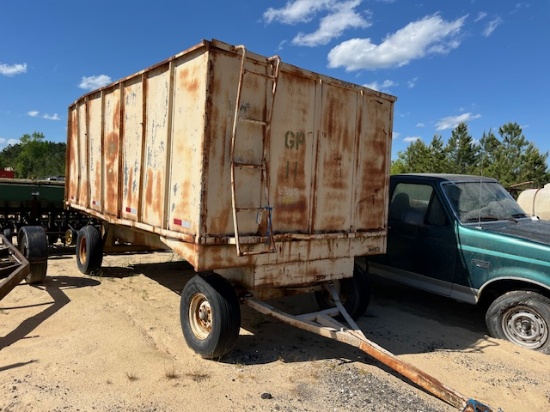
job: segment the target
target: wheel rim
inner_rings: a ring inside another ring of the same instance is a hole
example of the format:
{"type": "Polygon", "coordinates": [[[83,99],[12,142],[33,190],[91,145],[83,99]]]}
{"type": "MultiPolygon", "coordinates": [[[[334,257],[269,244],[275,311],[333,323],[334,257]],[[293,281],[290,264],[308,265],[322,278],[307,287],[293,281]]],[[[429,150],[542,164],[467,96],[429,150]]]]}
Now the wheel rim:
{"type": "Polygon", "coordinates": [[[519,306],[505,312],[502,319],[502,328],[508,340],[526,348],[535,349],[542,347],[548,338],[548,326],[541,315],[530,307],[526,306],[519,306]]]}
{"type": "Polygon", "coordinates": [[[78,253],[79,253],[79,259],[82,264],[85,264],[87,259],[86,254],[87,247],[86,246],[86,240],[85,236],[83,236],[80,241],[78,253]]]}
{"type": "Polygon", "coordinates": [[[204,294],[200,293],[196,293],[190,300],[189,309],[189,322],[192,332],[198,339],[203,340],[209,336],[212,330],[212,309],[210,303],[204,294]]]}

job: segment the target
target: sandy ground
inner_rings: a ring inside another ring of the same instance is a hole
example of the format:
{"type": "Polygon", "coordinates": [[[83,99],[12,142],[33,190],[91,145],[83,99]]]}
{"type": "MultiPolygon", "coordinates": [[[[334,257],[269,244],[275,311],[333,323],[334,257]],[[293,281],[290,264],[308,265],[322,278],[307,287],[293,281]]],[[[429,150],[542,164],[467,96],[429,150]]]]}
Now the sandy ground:
{"type": "MultiPolygon", "coordinates": [[[[101,277],[84,276],[77,270],[74,255],[50,256],[46,283],[35,287],[22,283],[0,302],[0,411],[230,411],[234,410],[271,411],[449,411],[456,410],[415,386],[356,348],[302,331],[243,307],[241,332],[234,351],[220,361],[204,360],[192,352],[184,342],[179,321],[179,295],[185,283],[193,274],[188,265],[169,253],[106,257],[101,277]]],[[[371,305],[358,324],[368,338],[468,397],[503,411],[550,411],[550,357],[539,353],[520,349],[507,342],[486,337],[482,311],[477,308],[381,282],[374,282],[371,305]]],[[[313,298],[307,295],[282,301],[287,310],[309,312],[316,309],[313,298]]]]}

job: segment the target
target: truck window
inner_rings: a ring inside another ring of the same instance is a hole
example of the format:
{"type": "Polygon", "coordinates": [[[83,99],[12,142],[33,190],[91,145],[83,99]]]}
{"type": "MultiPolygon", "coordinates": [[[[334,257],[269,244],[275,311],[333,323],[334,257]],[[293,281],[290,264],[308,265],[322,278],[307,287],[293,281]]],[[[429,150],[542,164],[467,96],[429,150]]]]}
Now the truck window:
{"type": "Polygon", "coordinates": [[[416,223],[420,223],[424,221],[433,192],[433,188],[428,185],[421,184],[399,183],[395,187],[390,204],[389,213],[389,219],[398,220],[410,220],[416,223]]]}
{"type": "Polygon", "coordinates": [[[437,196],[434,196],[430,208],[427,219],[428,224],[440,226],[444,226],[447,222],[446,214],[442,206],[440,201],[437,196]]]}

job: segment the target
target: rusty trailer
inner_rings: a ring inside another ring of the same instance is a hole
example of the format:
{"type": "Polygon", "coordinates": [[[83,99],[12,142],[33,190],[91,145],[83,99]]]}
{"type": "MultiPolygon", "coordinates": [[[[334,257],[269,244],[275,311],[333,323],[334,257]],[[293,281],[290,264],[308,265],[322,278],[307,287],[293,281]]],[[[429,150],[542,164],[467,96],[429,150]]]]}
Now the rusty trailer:
{"type": "Polygon", "coordinates": [[[180,313],[182,331],[188,345],[204,358],[219,358],[231,350],[240,332],[240,301],[262,310],[252,303],[288,294],[313,292],[321,309],[329,309],[336,304],[329,285],[336,285],[347,317],[356,318],[365,311],[369,301],[369,289],[365,274],[355,263],[355,257],[386,252],[388,191],[394,104],[396,97],[283,63],[278,56],[266,57],[248,51],[244,46],[234,46],[215,40],[202,42],[160,63],[78,98],[68,109],[67,158],[65,204],[97,219],[102,224],[86,226],[78,232],[76,248],[77,265],[83,273],[92,274],[101,266],[103,253],[137,249],[170,249],[192,264],[197,273],[182,290],[180,313]]]}
{"type": "MultiPolygon", "coordinates": [[[[204,283],[216,283],[215,288],[225,289],[225,281],[262,299],[290,293],[318,290],[330,280],[349,285],[349,292],[366,289],[362,280],[353,282],[355,256],[386,252],[386,222],[394,96],[285,64],[276,56],[268,58],[215,40],[203,42],[156,65],[79,98],[69,107],[65,201],[68,206],[98,218],[102,227],[84,226],[77,239],[77,263],[84,274],[100,268],[103,254],[135,248],[170,249],[192,264],[197,273],[212,272],[204,283]]],[[[369,299],[358,293],[346,300],[347,308],[354,316],[365,309],[369,299]]],[[[226,347],[200,353],[206,356],[220,356],[230,348],[226,347]]]]}

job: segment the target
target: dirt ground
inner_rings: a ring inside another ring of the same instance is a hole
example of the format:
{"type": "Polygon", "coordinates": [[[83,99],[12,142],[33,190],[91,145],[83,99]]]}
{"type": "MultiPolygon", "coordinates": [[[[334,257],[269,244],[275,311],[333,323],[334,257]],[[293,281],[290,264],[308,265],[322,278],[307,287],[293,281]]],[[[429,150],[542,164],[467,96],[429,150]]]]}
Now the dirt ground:
{"type": "MultiPolygon", "coordinates": [[[[126,256],[106,256],[101,276],[92,277],[79,274],[73,255],[50,256],[47,281],[43,285],[32,286],[22,283],[0,302],[0,411],[195,411],[199,410],[294,411],[451,411],[455,409],[415,386],[356,348],[288,326],[242,306],[242,329],[234,351],[220,361],[204,360],[192,352],[184,342],[179,321],[179,293],[193,273],[189,266],[169,252],[126,256]]],[[[378,281],[374,283],[370,307],[358,323],[368,338],[466,396],[503,411],[550,411],[550,357],[536,352],[523,350],[507,342],[487,337],[482,312],[477,308],[378,281]]],[[[281,304],[290,311],[316,311],[313,297],[305,295],[283,300],[281,304]]]]}

